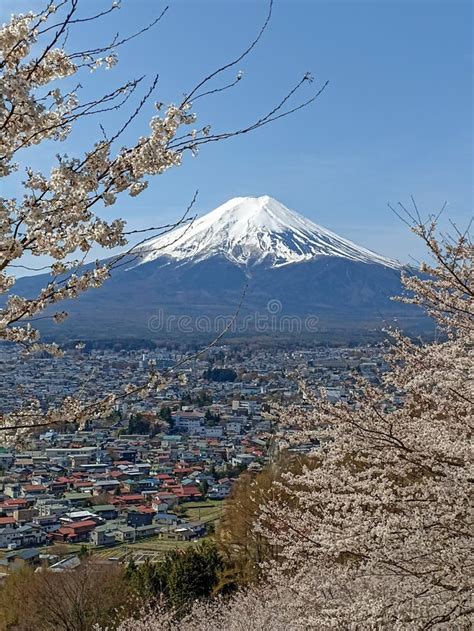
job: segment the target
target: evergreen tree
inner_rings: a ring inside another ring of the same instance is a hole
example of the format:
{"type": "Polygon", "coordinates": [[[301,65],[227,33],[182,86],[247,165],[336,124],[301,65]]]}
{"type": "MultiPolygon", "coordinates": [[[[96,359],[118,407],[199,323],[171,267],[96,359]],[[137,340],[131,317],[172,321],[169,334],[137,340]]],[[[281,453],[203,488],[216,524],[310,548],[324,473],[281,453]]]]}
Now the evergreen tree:
{"type": "Polygon", "coordinates": [[[159,415],[161,419],[165,421],[171,425],[172,423],[172,412],[170,407],[166,406],[165,406],[160,409],[159,415]]]}
{"type": "Polygon", "coordinates": [[[178,615],[185,613],[195,600],[208,597],[212,594],[219,581],[219,574],[225,567],[214,542],[204,541],[185,550],[173,550],[167,553],[160,563],[151,563],[147,561],[139,566],[130,563],[127,568],[126,576],[131,586],[141,597],[148,598],[165,597],[169,605],[175,609],[178,615]]]}

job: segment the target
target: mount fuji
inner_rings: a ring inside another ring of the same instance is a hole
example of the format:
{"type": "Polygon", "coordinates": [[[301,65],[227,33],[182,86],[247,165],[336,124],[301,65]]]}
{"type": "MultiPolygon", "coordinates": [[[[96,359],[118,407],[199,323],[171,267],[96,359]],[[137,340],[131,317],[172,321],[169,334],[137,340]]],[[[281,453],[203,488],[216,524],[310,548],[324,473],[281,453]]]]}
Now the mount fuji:
{"type": "MultiPolygon", "coordinates": [[[[412,307],[393,301],[391,297],[402,294],[400,275],[403,267],[397,262],[355,244],[316,224],[270,197],[235,197],[196,220],[182,224],[170,232],[147,241],[126,258],[102,287],[64,305],[70,316],[61,326],[42,323],[43,334],[58,339],[87,339],[129,337],[162,340],[172,338],[186,341],[213,336],[239,309],[235,327],[227,334],[231,336],[285,337],[291,333],[320,341],[372,339],[379,336],[382,329],[396,321],[397,325],[416,332],[426,327],[426,320],[412,307]],[[280,327],[279,322],[285,318],[294,318],[293,322],[317,321],[317,327],[309,331],[297,326],[290,331],[280,327]],[[266,327],[256,323],[266,321],[266,327]]],[[[28,295],[48,280],[37,276],[20,279],[15,287],[16,292],[28,295]]]]}
{"type": "Polygon", "coordinates": [[[143,249],[143,262],[147,263],[166,255],[176,261],[193,262],[201,261],[220,254],[231,262],[241,266],[263,264],[267,267],[275,268],[294,263],[312,260],[321,256],[338,256],[354,261],[379,264],[394,268],[400,267],[396,263],[344,239],[307,219],[269,196],[256,197],[239,197],[230,200],[189,225],[182,225],[168,234],[150,241],[143,249]]]}

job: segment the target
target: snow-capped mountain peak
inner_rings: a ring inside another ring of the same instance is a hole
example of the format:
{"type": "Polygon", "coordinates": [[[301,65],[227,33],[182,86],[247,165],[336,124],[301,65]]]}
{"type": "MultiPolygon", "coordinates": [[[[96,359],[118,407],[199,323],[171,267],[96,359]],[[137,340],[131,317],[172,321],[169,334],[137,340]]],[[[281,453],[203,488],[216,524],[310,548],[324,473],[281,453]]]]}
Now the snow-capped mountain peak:
{"type": "Polygon", "coordinates": [[[316,224],[268,196],[255,197],[239,197],[231,199],[212,211],[190,223],[184,224],[172,231],[148,242],[142,249],[141,262],[149,262],[160,257],[169,257],[177,261],[198,261],[220,254],[236,264],[245,266],[264,263],[270,267],[278,267],[323,256],[336,256],[369,263],[376,263],[391,267],[399,267],[397,263],[355,244],[316,224]]]}

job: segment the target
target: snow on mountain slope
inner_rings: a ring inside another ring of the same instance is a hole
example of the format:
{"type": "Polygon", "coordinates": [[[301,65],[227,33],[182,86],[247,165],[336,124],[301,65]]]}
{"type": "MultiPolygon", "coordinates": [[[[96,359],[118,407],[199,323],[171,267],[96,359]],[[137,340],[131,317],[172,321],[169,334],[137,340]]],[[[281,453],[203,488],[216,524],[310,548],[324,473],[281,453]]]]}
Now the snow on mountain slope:
{"type": "Polygon", "coordinates": [[[190,224],[185,224],[166,234],[149,241],[142,249],[141,262],[149,262],[164,256],[183,262],[200,261],[218,254],[239,265],[252,265],[263,262],[270,267],[278,267],[323,256],[336,256],[358,261],[380,264],[389,267],[398,268],[399,264],[357,245],[314,223],[268,196],[256,197],[238,197],[232,199],[190,224]]]}

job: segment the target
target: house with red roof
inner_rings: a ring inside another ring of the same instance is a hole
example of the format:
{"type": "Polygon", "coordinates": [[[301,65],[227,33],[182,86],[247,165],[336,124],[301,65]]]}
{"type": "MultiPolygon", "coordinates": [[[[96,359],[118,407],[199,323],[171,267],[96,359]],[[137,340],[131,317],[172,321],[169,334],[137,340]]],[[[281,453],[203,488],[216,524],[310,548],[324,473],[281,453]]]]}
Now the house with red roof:
{"type": "Polygon", "coordinates": [[[89,537],[90,532],[95,529],[97,525],[96,521],[90,520],[82,520],[84,521],[71,522],[66,525],[62,526],[57,530],[51,533],[50,534],[51,538],[56,541],[71,543],[86,541],[89,537]]]}
{"type": "Polygon", "coordinates": [[[0,504],[0,513],[5,515],[12,516],[15,510],[27,508],[31,503],[28,499],[24,498],[17,498],[11,499],[6,500],[0,504]]]}
{"type": "Polygon", "coordinates": [[[143,503],[143,496],[140,494],[125,494],[113,497],[110,501],[110,503],[119,506],[128,506],[137,505],[143,503]]]}
{"type": "Polygon", "coordinates": [[[172,488],[174,492],[178,498],[184,501],[189,501],[202,499],[202,493],[198,486],[194,485],[178,485],[172,488]]]}
{"type": "Polygon", "coordinates": [[[22,496],[40,496],[48,493],[48,486],[40,484],[36,485],[32,484],[21,484],[21,492],[22,496]]]}

